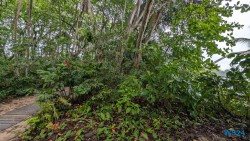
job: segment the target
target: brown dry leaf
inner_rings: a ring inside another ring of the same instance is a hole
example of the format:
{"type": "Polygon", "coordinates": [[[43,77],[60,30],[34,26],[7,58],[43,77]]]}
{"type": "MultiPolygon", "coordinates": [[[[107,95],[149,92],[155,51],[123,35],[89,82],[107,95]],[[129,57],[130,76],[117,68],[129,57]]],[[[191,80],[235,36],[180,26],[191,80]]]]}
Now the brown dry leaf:
{"type": "Polygon", "coordinates": [[[57,130],[59,126],[58,122],[57,124],[56,122],[53,126],[53,130],[57,130]]]}
{"type": "Polygon", "coordinates": [[[148,140],[149,139],[147,133],[143,132],[141,132],[141,137],[142,137],[146,140],[148,140]]]}
{"type": "Polygon", "coordinates": [[[51,122],[50,122],[46,125],[52,127],[53,127],[54,124],[51,122]]]}
{"type": "Polygon", "coordinates": [[[112,132],[115,133],[116,132],[115,129],[112,129],[112,132]]]}
{"type": "Polygon", "coordinates": [[[203,137],[199,137],[198,140],[199,141],[209,141],[209,139],[205,137],[201,136],[203,137]]]}
{"type": "Polygon", "coordinates": [[[76,135],[73,140],[75,141],[78,137],[77,135],[76,135]]]}

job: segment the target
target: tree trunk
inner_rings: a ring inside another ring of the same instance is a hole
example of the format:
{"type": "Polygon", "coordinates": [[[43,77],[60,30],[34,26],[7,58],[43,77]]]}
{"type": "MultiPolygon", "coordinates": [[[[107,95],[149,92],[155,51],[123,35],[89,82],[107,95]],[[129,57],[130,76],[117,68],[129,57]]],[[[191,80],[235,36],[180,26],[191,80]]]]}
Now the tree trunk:
{"type": "Polygon", "coordinates": [[[28,35],[31,45],[32,46],[28,46],[28,48],[26,50],[26,59],[25,72],[25,76],[28,77],[29,70],[29,66],[30,52],[32,49],[33,40],[32,42],[33,39],[31,33],[31,26],[32,10],[33,0],[30,0],[29,9],[28,8],[29,13],[29,17],[27,27],[28,25],[27,30],[28,35]]]}
{"type": "Polygon", "coordinates": [[[141,27],[140,28],[138,37],[136,43],[136,47],[138,52],[135,53],[134,64],[134,66],[135,68],[139,68],[140,61],[142,60],[142,51],[141,53],[142,49],[141,51],[142,47],[142,40],[147,26],[149,19],[149,17],[151,10],[154,0],[148,0],[144,10],[145,11],[144,14],[141,27]]]}
{"type": "MultiPolygon", "coordinates": [[[[19,0],[19,5],[18,3],[17,11],[16,15],[14,19],[14,29],[13,42],[15,46],[16,44],[17,29],[18,20],[20,13],[20,12],[22,5],[22,0],[19,0]]],[[[18,57],[18,53],[16,52],[14,52],[15,62],[16,67],[15,74],[18,78],[20,75],[19,69],[19,65],[18,60],[19,62],[18,57]]]]}

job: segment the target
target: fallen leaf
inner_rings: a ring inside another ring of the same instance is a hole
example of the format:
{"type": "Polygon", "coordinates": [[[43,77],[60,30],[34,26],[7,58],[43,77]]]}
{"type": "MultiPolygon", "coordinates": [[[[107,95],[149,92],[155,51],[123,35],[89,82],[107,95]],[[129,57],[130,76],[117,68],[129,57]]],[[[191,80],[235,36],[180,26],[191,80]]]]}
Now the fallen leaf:
{"type": "Polygon", "coordinates": [[[57,130],[59,126],[59,124],[57,123],[53,125],[53,130],[57,130]]]}
{"type": "Polygon", "coordinates": [[[51,122],[50,122],[46,125],[52,127],[53,127],[53,123],[51,122]]]}

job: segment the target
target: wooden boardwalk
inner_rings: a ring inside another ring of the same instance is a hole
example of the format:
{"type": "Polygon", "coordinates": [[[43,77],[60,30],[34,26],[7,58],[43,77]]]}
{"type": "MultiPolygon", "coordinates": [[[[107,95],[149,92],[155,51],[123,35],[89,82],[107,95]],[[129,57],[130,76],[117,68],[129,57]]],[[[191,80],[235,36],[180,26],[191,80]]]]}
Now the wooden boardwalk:
{"type": "Polygon", "coordinates": [[[0,115],[0,132],[4,130],[21,122],[32,116],[33,114],[39,110],[39,105],[35,103],[33,104],[22,107],[19,108],[12,111],[8,112],[3,115],[0,115]]]}

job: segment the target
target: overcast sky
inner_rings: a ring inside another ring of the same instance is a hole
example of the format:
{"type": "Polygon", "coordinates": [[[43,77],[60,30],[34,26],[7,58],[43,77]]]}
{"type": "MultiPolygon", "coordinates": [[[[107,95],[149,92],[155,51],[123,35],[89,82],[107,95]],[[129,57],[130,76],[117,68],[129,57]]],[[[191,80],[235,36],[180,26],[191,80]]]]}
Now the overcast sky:
{"type": "MultiPolygon", "coordinates": [[[[235,10],[233,16],[226,19],[230,22],[237,22],[245,26],[241,29],[240,30],[236,29],[234,31],[234,37],[237,38],[243,37],[248,38],[250,38],[250,11],[246,13],[242,13],[238,10],[235,10]]],[[[229,65],[231,61],[230,59],[225,59],[217,63],[219,65],[221,70],[229,69],[230,67],[230,65],[229,65]]],[[[248,49],[246,44],[239,43],[238,42],[236,46],[232,48],[234,52],[237,51],[244,51],[248,49]]],[[[240,4],[250,4],[250,0],[236,0],[232,0],[231,4],[235,4],[238,2],[236,1],[240,1],[240,4]]],[[[212,58],[212,60],[216,60],[222,57],[218,55],[214,55],[212,58]]],[[[224,43],[218,43],[219,47],[222,48],[226,46],[224,43]]]]}

